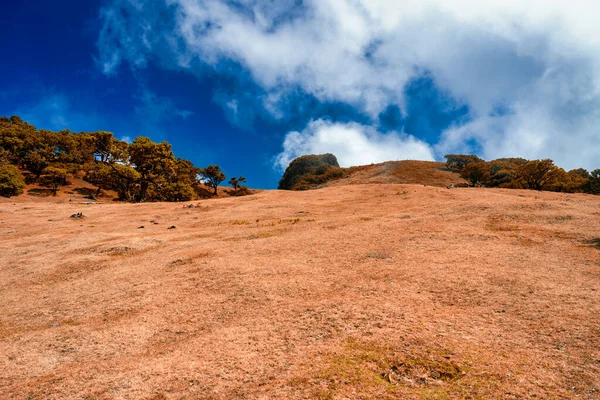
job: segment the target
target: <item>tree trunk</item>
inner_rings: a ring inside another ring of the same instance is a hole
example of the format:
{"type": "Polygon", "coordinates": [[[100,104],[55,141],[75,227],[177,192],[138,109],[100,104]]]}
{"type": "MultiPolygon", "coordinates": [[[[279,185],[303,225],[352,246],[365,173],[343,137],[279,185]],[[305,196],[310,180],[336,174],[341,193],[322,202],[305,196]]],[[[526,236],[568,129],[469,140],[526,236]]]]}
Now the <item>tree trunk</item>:
{"type": "Polygon", "coordinates": [[[143,180],[141,184],[140,190],[140,194],[138,199],[136,200],[139,202],[143,202],[145,199],[147,193],[148,187],[149,186],[148,181],[144,180],[143,180]]]}

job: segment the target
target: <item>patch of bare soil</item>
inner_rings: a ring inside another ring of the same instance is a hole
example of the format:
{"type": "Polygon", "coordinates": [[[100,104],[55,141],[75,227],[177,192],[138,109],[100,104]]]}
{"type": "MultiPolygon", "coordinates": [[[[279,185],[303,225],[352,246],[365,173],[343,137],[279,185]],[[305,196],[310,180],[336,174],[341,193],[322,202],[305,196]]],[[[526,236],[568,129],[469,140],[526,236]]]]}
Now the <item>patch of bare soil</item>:
{"type": "Polygon", "coordinates": [[[340,186],[305,192],[262,192],[249,197],[206,200],[185,204],[81,204],[64,198],[0,199],[0,399],[266,399],[277,398],[368,399],[599,399],[600,394],[600,196],[492,189],[448,189],[428,186],[388,184],[340,186]],[[84,218],[69,218],[81,212],[84,218]]]}

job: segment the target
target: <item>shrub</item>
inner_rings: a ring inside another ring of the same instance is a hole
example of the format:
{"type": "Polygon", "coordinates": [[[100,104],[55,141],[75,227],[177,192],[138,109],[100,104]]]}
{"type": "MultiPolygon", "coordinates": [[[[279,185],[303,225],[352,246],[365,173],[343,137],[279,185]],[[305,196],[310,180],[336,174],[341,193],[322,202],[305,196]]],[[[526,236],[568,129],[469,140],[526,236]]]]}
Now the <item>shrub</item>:
{"type": "Polygon", "coordinates": [[[195,195],[195,191],[191,185],[181,182],[175,182],[165,187],[161,192],[164,200],[167,201],[176,202],[189,201],[193,199],[195,195]]]}
{"type": "Polygon", "coordinates": [[[6,197],[17,196],[23,193],[23,189],[25,186],[25,181],[23,176],[19,170],[15,166],[8,164],[2,164],[0,167],[0,196],[6,197]]]}

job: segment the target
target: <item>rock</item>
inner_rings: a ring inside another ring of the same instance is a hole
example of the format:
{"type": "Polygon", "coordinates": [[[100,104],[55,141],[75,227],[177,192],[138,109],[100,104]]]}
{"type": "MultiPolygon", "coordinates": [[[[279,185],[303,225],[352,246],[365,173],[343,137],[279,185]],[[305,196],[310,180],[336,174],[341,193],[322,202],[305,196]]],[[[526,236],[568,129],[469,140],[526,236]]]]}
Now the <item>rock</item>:
{"type": "Polygon", "coordinates": [[[341,178],[344,174],[335,156],[329,153],[321,155],[307,155],[299,157],[292,161],[287,168],[282,178],[279,183],[279,189],[286,190],[303,190],[309,188],[309,186],[319,184],[332,179],[341,178]]]}

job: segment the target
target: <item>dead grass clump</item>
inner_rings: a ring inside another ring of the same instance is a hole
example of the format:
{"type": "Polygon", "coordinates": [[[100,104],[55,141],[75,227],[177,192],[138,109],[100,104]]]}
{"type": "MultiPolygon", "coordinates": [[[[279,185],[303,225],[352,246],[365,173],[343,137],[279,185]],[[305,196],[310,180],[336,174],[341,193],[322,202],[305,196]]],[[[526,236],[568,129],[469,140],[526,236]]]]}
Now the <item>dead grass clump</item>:
{"type": "Polygon", "coordinates": [[[145,400],[166,400],[168,399],[164,394],[160,393],[158,393],[146,398],[145,400]]]}
{"type": "Polygon", "coordinates": [[[169,262],[168,266],[172,267],[177,266],[190,264],[192,262],[192,258],[187,258],[183,259],[177,259],[170,262],[169,262]]]}
{"type": "Polygon", "coordinates": [[[121,246],[117,247],[113,247],[99,251],[101,253],[111,255],[124,255],[132,252],[134,249],[131,248],[126,246],[121,246]]]}
{"type": "Polygon", "coordinates": [[[600,250],[600,237],[599,237],[586,241],[585,243],[599,250],[600,250]]]}
{"type": "Polygon", "coordinates": [[[487,222],[487,228],[492,231],[516,231],[520,229],[518,225],[510,223],[501,217],[495,216],[489,216],[487,222]]]}
{"type": "Polygon", "coordinates": [[[391,259],[392,257],[392,255],[385,253],[378,252],[374,252],[372,253],[368,253],[366,256],[366,258],[383,260],[386,259],[391,259]]]}
{"type": "Polygon", "coordinates": [[[231,225],[249,225],[250,223],[249,221],[245,220],[232,220],[234,221],[230,221],[231,225]]]}
{"type": "Polygon", "coordinates": [[[551,224],[556,223],[562,223],[570,221],[571,221],[575,218],[571,215],[556,215],[548,218],[548,222],[551,224]]]}
{"type": "Polygon", "coordinates": [[[281,235],[282,231],[265,231],[263,232],[259,232],[252,234],[248,237],[249,240],[264,239],[273,237],[281,235]]]}

